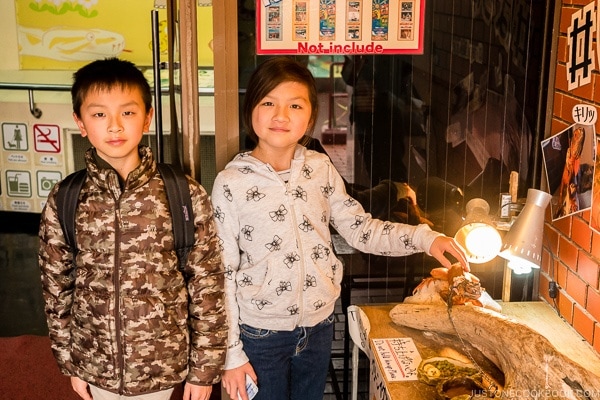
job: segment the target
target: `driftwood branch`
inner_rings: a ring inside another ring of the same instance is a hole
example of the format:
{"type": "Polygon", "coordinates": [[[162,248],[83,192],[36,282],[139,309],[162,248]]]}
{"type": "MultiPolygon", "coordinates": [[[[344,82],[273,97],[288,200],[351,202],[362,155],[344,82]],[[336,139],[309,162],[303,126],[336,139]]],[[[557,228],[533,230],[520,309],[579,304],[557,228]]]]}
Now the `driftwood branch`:
{"type": "Polygon", "coordinates": [[[473,306],[454,306],[451,311],[452,322],[449,317],[447,307],[435,305],[397,304],[390,312],[391,319],[396,324],[425,331],[434,331],[459,336],[479,350],[505,373],[505,382],[501,398],[514,399],[591,399],[600,397],[600,377],[561,352],[545,337],[533,329],[517,321],[497,312],[473,306]]]}

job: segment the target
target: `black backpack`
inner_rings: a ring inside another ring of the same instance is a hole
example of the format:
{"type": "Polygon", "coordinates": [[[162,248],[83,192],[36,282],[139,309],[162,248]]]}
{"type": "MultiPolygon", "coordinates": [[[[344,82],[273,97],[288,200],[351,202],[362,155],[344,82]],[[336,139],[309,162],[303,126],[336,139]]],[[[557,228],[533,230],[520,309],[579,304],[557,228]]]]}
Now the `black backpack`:
{"type": "MultiPolygon", "coordinates": [[[[194,245],[194,223],[192,203],[187,179],[184,173],[178,168],[170,164],[162,163],[157,163],[157,168],[164,181],[172,220],[175,247],[177,252],[179,269],[183,272],[189,252],[194,245]]],[[[60,184],[56,199],[58,216],[67,244],[71,247],[73,254],[73,265],[78,251],[75,239],[75,217],[79,195],[87,174],[86,169],[82,169],[67,176],[60,184]]]]}

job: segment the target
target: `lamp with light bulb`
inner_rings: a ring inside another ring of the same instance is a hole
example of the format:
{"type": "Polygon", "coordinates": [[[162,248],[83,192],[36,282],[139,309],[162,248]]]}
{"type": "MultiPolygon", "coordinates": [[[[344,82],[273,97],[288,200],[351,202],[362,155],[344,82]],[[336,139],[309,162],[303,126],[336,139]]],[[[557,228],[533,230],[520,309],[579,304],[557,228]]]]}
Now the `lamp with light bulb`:
{"type": "Polygon", "coordinates": [[[517,274],[525,274],[530,272],[535,268],[540,268],[542,253],[542,245],[544,225],[544,218],[545,210],[551,199],[551,195],[543,191],[535,189],[528,189],[525,205],[505,237],[499,255],[507,260],[507,266],[517,274]]]}
{"type": "Polygon", "coordinates": [[[467,260],[471,263],[484,263],[489,261],[496,257],[502,245],[502,240],[499,233],[494,226],[492,219],[489,215],[490,207],[488,203],[483,199],[479,198],[473,198],[465,206],[467,216],[461,227],[456,233],[454,237],[456,241],[464,250],[467,260]]]}

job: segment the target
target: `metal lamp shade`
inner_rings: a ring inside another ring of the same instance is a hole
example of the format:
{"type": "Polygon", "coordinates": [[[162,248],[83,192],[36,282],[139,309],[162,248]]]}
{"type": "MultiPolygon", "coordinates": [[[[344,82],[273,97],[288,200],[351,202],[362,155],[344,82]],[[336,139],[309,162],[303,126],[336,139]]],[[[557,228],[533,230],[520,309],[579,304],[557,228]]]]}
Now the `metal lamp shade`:
{"type": "Polygon", "coordinates": [[[551,195],[545,192],[529,188],[526,201],[523,209],[504,238],[504,243],[499,255],[507,260],[509,267],[519,273],[528,273],[534,268],[539,268],[541,263],[545,210],[551,199],[551,195]]]}

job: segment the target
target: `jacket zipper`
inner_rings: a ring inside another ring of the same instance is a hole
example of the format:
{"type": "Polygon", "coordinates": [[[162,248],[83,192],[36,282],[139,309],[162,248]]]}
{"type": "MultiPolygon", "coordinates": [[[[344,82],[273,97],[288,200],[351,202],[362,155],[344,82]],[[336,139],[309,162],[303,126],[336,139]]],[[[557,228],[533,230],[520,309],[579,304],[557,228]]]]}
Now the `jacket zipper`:
{"type": "Polygon", "coordinates": [[[116,205],[117,207],[115,211],[116,216],[115,237],[115,245],[114,266],[115,270],[113,276],[113,282],[115,293],[115,316],[115,331],[117,351],[117,367],[120,372],[120,379],[119,394],[123,395],[124,389],[124,369],[123,348],[121,335],[120,288],[120,273],[119,262],[120,258],[119,254],[120,250],[120,241],[122,221],[120,206],[120,200],[116,199],[116,205]]]}
{"type": "MultiPolygon", "coordinates": [[[[299,277],[298,281],[300,285],[298,289],[298,309],[297,320],[295,325],[298,326],[299,322],[302,321],[305,309],[303,302],[303,285],[305,274],[305,259],[306,259],[301,241],[298,234],[298,226],[293,199],[290,200],[290,185],[289,181],[284,183],[286,191],[286,197],[291,211],[292,223],[292,229],[300,257],[299,277]]],[[[291,167],[289,180],[292,179],[293,172],[291,167]]],[[[274,172],[280,180],[281,179],[276,172],[274,172]]]]}

